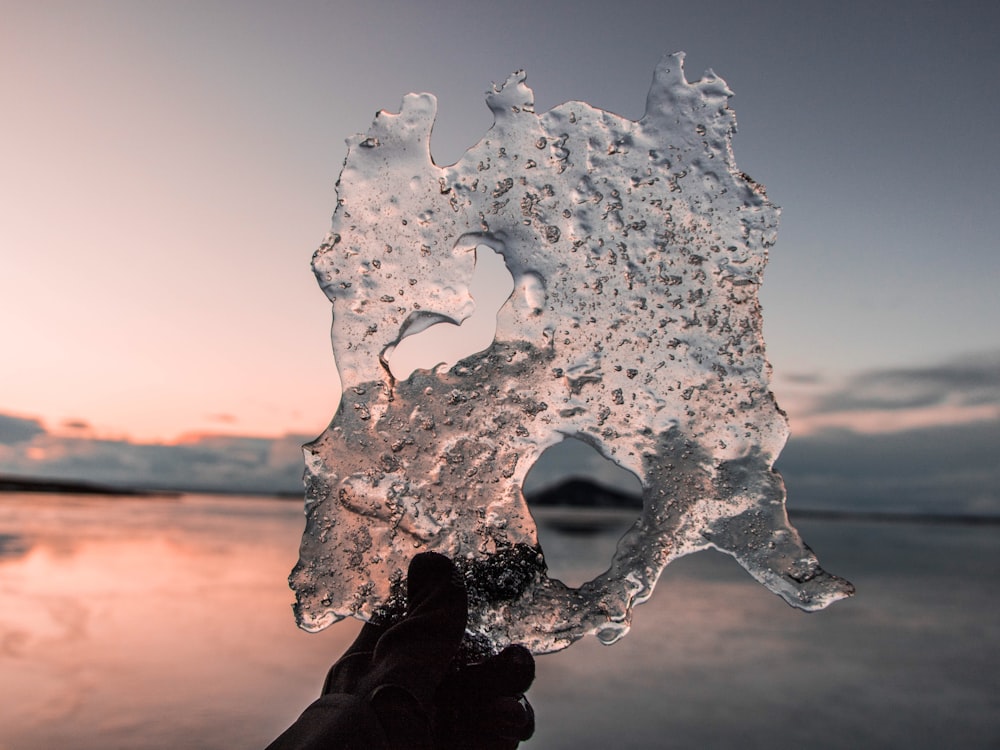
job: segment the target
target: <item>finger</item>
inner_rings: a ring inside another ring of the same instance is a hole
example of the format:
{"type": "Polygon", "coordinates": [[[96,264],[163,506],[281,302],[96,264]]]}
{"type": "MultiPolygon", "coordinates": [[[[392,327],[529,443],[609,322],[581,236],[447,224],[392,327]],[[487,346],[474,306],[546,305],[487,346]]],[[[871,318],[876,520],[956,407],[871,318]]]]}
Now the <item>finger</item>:
{"type": "Polygon", "coordinates": [[[387,685],[375,690],[370,699],[371,704],[388,741],[388,748],[405,748],[409,750],[431,750],[432,740],[430,718],[417,701],[408,691],[394,685],[387,685]]]}
{"type": "Polygon", "coordinates": [[[480,663],[467,666],[448,680],[447,691],[463,702],[473,702],[501,696],[515,696],[525,693],[532,683],[535,675],[535,662],[529,650],[515,643],[499,653],[480,663]]]}
{"type": "Polygon", "coordinates": [[[535,727],[535,718],[533,708],[524,696],[498,698],[484,708],[482,719],[479,725],[484,735],[520,741],[527,740],[533,735],[535,727]]]}
{"type": "Polygon", "coordinates": [[[345,652],[343,656],[347,656],[357,652],[373,652],[378,641],[387,629],[386,625],[378,625],[371,622],[366,622],[360,631],[355,640],[345,652]]]}
{"type": "Polygon", "coordinates": [[[407,690],[426,708],[430,707],[434,694],[448,670],[464,635],[468,610],[467,595],[463,580],[450,559],[435,553],[424,553],[412,559],[408,573],[408,613],[402,620],[386,630],[378,641],[373,657],[372,672],[368,678],[372,689],[380,685],[393,684],[407,690]]]}
{"type": "Polygon", "coordinates": [[[407,576],[407,606],[409,617],[417,614],[423,609],[437,610],[442,607],[458,609],[461,601],[463,633],[467,611],[467,601],[464,580],[452,561],[444,555],[432,552],[425,552],[414,557],[410,563],[407,576]]]}
{"type": "Polygon", "coordinates": [[[513,748],[533,735],[535,727],[535,718],[533,709],[523,696],[496,698],[488,704],[464,711],[457,720],[453,732],[452,747],[496,748],[513,748]]]}

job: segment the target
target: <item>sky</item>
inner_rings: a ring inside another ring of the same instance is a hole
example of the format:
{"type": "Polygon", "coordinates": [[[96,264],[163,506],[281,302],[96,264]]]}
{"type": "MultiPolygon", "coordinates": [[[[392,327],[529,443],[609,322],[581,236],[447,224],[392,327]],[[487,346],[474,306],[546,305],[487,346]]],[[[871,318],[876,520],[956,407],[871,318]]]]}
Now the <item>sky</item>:
{"type": "Polygon", "coordinates": [[[329,341],[330,307],[308,265],[330,224],[345,138],[367,129],[376,110],[396,111],[404,93],[429,90],[439,98],[431,151],[439,165],[455,162],[493,123],[482,92],[517,69],[526,69],[539,112],[573,99],[633,118],[641,117],[653,69],[662,54],[684,50],[689,81],[710,67],[730,84],[739,130],[733,142],[737,162],[783,211],[761,294],[774,392],[791,420],[792,438],[779,464],[791,486],[798,481],[804,501],[1000,512],[996,463],[1000,429],[1000,254],[992,220],[1000,153],[995,134],[1000,106],[991,89],[1000,76],[1000,6],[985,2],[540,2],[469,3],[458,0],[302,2],[0,2],[0,401],[0,473],[205,487],[295,489],[302,468],[298,446],[324,430],[339,402],[339,383],[329,341]]]}

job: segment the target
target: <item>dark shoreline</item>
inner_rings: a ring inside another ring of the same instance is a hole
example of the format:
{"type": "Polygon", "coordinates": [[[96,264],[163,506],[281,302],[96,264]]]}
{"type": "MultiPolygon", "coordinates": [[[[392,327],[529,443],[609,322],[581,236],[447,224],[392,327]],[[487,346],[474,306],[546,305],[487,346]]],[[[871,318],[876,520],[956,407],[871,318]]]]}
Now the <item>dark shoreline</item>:
{"type": "Polygon", "coordinates": [[[181,492],[152,490],[106,485],[90,482],[67,480],[31,478],[0,475],[0,493],[7,492],[103,495],[121,497],[150,497],[163,498],[180,497],[181,492]]]}
{"type": "MultiPolygon", "coordinates": [[[[144,489],[82,481],[0,475],[0,493],[78,494],[95,496],[175,499],[187,494],[205,494],[223,497],[228,496],[256,497],[288,501],[302,502],[305,493],[279,490],[258,492],[201,488],[185,490],[167,489],[144,489]]],[[[641,512],[641,497],[577,479],[572,479],[529,494],[527,498],[530,507],[576,510],[615,509],[641,512]]],[[[892,523],[910,523],[932,525],[984,526],[1000,525],[1000,515],[928,513],[826,509],[788,508],[791,521],[826,521],[892,523]]]]}

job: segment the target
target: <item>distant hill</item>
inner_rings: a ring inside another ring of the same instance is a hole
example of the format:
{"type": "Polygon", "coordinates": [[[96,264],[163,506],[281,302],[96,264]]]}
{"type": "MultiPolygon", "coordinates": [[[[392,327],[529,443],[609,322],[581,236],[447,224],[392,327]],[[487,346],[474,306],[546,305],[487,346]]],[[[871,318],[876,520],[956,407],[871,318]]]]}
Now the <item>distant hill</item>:
{"type": "Polygon", "coordinates": [[[586,479],[572,478],[535,492],[525,493],[529,505],[542,506],[567,506],[589,508],[613,508],[642,509],[642,496],[613,489],[586,479]]]}

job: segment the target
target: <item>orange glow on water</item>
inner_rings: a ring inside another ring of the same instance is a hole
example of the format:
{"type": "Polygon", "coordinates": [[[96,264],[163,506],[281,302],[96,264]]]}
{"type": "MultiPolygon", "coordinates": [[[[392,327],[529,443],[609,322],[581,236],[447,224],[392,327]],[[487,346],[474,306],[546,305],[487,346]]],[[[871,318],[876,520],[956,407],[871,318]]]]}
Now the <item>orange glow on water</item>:
{"type": "Polygon", "coordinates": [[[314,698],[327,666],[355,636],[357,623],[342,623],[317,636],[296,630],[290,609],[291,596],[284,579],[294,559],[302,517],[288,505],[257,501],[259,508],[224,499],[168,501],[74,499],[16,496],[0,503],[0,539],[11,540],[0,559],[0,723],[12,747],[99,747],[102,736],[135,737],[134,747],[154,736],[175,737],[191,732],[191,746],[198,746],[197,733],[212,735],[212,722],[229,723],[240,715],[247,747],[275,735],[314,698]],[[277,717],[260,720],[258,707],[278,702],[277,717]],[[242,511],[239,523],[228,515],[228,507],[242,511]],[[291,688],[275,696],[275,686],[290,683],[291,688]],[[111,511],[115,523],[101,523],[111,511]],[[20,528],[10,528],[16,513],[20,528]],[[191,705],[203,707],[192,716],[191,705]]]}
{"type": "MultiPolygon", "coordinates": [[[[0,747],[21,750],[192,747],[205,748],[264,747],[316,697],[328,666],[356,635],[360,624],[348,620],[316,635],[295,630],[285,578],[295,557],[303,522],[300,502],[187,496],[182,500],[0,495],[0,747]]],[[[997,567],[995,528],[835,523],[810,526],[807,534],[832,564],[859,583],[859,596],[846,605],[806,617],[757,587],[728,556],[697,554],[669,566],[652,599],[637,610],[630,635],[609,649],[591,639],[537,660],[538,675],[529,696],[539,720],[532,746],[587,748],[619,745],[624,727],[637,745],[654,748],[667,735],[690,747],[738,746],[749,734],[763,746],[807,745],[818,736],[831,738],[831,747],[871,732],[873,710],[888,744],[901,747],[942,747],[959,735],[975,740],[997,735],[988,682],[997,669],[996,633],[982,625],[992,617],[989,579],[980,573],[997,567]],[[786,722],[790,704],[808,721],[786,722]]],[[[592,536],[562,537],[570,572],[594,547],[592,536]]]]}

